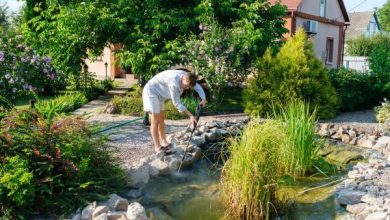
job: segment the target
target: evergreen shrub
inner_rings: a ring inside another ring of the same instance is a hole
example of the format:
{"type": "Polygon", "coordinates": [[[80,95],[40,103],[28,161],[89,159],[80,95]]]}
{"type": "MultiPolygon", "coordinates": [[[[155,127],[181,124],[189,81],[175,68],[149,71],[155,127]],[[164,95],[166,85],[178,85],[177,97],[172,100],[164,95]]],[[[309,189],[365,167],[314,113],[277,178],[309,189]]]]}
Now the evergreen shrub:
{"type": "Polygon", "coordinates": [[[312,42],[309,41],[304,31],[300,28],[295,35],[288,40],[277,54],[274,57],[269,49],[258,63],[256,70],[253,75],[244,91],[243,98],[246,112],[252,115],[266,116],[272,112],[274,107],[285,105],[289,100],[296,99],[301,99],[311,103],[312,109],[317,108],[319,118],[330,118],[334,116],[338,108],[338,98],[329,78],[329,72],[322,62],[315,56],[312,42]]]}

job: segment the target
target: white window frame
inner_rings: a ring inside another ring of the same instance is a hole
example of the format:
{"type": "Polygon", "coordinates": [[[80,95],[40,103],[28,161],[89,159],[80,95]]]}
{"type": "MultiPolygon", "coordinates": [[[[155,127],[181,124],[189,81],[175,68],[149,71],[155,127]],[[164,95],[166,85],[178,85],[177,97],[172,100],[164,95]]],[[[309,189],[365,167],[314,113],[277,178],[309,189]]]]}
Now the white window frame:
{"type": "Polygon", "coordinates": [[[327,0],[320,0],[320,16],[322,17],[326,17],[327,0]]]}

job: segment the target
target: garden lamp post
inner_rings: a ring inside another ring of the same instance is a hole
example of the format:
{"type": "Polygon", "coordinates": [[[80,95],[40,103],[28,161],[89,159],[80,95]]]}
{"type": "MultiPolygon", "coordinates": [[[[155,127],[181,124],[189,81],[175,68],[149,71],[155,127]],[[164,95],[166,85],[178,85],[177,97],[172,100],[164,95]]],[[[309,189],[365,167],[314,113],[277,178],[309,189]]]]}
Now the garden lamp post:
{"type": "Polygon", "coordinates": [[[106,62],[104,63],[105,69],[105,80],[107,80],[107,73],[108,63],[106,62]]]}

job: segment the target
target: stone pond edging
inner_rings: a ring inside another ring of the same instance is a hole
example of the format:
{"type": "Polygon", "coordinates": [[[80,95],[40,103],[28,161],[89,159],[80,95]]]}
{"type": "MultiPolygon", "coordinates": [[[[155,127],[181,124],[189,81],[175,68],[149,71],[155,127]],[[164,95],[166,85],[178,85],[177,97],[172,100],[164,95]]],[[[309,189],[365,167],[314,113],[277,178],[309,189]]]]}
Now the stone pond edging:
{"type": "Polygon", "coordinates": [[[360,220],[390,220],[390,134],[382,128],[375,129],[371,128],[363,128],[357,129],[351,126],[341,125],[337,125],[330,123],[319,124],[318,133],[320,136],[338,141],[345,144],[354,145],[358,146],[366,150],[366,156],[367,162],[359,162],[349,171],[345,180],[338,185],[335,192],[337,201],[340,205],[344,206],[353,219],[360,220]]]}

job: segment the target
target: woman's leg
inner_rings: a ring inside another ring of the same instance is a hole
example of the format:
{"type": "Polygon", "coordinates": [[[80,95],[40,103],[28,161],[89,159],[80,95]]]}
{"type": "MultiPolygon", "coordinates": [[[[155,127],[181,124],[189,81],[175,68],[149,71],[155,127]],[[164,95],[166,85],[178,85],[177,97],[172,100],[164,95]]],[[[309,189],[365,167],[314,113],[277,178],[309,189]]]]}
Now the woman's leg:
{"type": "Polygon", "coordinates": [[[160,111],[160,123],[158,125],[159,138],[161,146],[167,146],[168,144],[167,139],[166,141],[165,128],[165,116],[164,111],[160,111]]]}
{"type": "Polygon", "coordinates": [[[159,126],[161,118],[160,114],[161,114],[161,112],[159,113],[153,113],[149,114],[151,121],[150,130],[153,141],[155,151],[161,150],[160,149],[161,147],[159,133],[159,126]]]}

